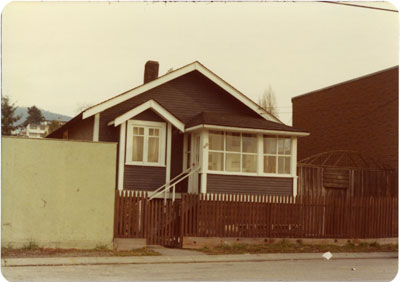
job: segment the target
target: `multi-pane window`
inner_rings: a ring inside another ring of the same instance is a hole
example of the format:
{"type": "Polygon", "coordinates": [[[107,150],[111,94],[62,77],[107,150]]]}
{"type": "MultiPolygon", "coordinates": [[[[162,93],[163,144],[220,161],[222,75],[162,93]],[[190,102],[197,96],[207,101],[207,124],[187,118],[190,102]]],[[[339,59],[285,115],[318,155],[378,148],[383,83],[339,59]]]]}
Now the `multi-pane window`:
{"type": "Polygon", "coordinates": [[[155,123],[146,122],[146,124],[135,123],[131,123],[128,128],[127,145],[127,157],[126,162],[127,164],[160,165],[164,165],[163,150],[163,138],[165,129],[165,125],[155,126],[151,125],[155,123]]]}
{"type": "Polygon", "coordinates": [[[257,136],[254,134],[241,133],[217,131],[209,131],[209,157],[208,166],[209,170],[233,172],[244,172],[253,173],[257,172],[257,136]]]}
{"type": "Polygon", "coordinates": [[[263,151],[264,159],[264,173],[290,174],[291,158],[291,139],[286,137],[282,137],[270,136],[264,135],[263,140],[264,153],[263,151]]]}

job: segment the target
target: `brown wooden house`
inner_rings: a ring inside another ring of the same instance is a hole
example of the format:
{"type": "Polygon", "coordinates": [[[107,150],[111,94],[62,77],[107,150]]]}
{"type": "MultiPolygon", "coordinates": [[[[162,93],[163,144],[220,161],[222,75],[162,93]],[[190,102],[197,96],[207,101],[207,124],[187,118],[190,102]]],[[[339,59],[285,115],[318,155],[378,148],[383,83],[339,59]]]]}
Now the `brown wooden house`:
{"type": "Polygon", "coordinates": [[[116,187],[120,190],[128,190],[165,191],[183,192],[194,193],[242,193],[296,195],[297,176],[296,171],[297,138],[309,134],[284,124],[197,61],[158,77],[158,62],[148,61],[145,67],[144,84],[100,103],[85,110],[47,137],[52,138],[118,142],[118,146],[116,187]]]}

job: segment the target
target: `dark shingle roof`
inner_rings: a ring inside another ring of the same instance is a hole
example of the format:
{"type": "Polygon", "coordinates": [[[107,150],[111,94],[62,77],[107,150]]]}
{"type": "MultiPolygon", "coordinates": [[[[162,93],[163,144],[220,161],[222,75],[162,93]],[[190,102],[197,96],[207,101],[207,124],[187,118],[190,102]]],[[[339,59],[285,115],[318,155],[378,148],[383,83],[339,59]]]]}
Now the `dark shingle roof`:
{"type": "Polygon", "coordinates": [[[261,129],[268,130],[286,131],[295,132],[305,132],[302,130],[298,129],[282,124],[266,120],[262,118],[255,118],[247,116],[225,113],[206,112],[202,112],[194,117],[193,119],[186,123],[185,128],[189,128],[194,126],[203,124],[210,125],[227,126],[241,128],[261,129]]]}

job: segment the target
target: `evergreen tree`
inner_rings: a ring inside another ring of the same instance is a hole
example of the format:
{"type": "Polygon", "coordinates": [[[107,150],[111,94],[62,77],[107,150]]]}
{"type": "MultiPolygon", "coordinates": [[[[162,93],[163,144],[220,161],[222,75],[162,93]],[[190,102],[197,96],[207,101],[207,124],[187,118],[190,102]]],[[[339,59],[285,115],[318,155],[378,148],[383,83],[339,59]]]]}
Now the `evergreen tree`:
{"type": "Polygon", "coordinates": [[[23,126],[27,126],[29,124],[40,124],[40,122],[45,120],[41,112],[36,106],[31,106],[33,107],[28,107],[27,113],[28,111],[28,116],[25,121],[23,126]]]}
{"type": "Polygon", "coordinates": [[[2,124],[2,135],[11,135],[12,131],[18,128],[18,126],[14,126],[14,123],[19,120],[22,116],[14,116],[16,108],[17,108],[14,104],[10,104],[9,97],[5,96],[1,98],[1,108],[2,114],[1,118],[2,124]]]}

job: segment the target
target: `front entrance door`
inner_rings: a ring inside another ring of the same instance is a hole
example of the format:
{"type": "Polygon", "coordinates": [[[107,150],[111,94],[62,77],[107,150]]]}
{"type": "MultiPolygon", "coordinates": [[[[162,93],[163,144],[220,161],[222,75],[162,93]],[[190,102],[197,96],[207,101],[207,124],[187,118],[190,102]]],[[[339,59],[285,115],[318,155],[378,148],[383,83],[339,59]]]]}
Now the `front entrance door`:
{"type": "MultiPolygon", "coordinates": [[[[198,133],[194,133],[196,134],[192,134],[191,142],[191,146],[192,150],[191,149],[190,163],[192,168],[195,168],[199,166],[200,162],[200,134],[198,133]]],[[[189,176],[189,187],[188,192],[191,193],[198,193],[199,191],[199,173],[194,173],[189,176]]]]}

